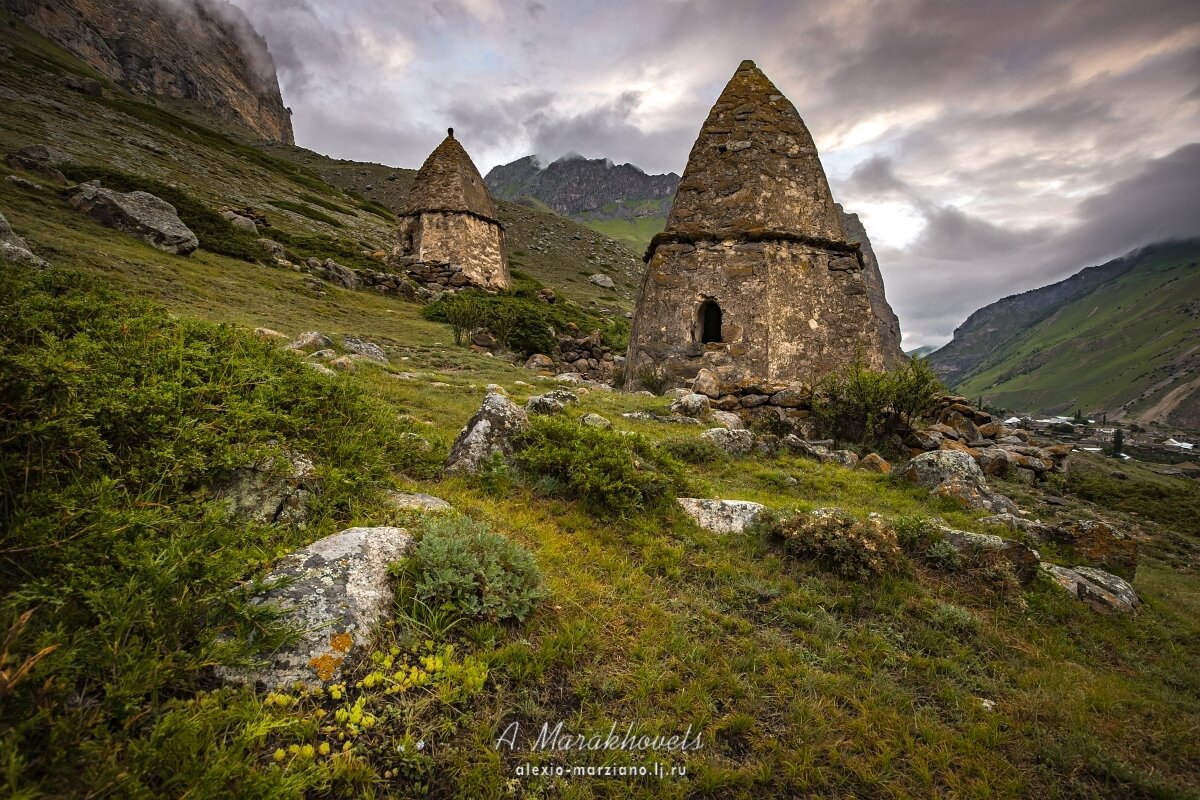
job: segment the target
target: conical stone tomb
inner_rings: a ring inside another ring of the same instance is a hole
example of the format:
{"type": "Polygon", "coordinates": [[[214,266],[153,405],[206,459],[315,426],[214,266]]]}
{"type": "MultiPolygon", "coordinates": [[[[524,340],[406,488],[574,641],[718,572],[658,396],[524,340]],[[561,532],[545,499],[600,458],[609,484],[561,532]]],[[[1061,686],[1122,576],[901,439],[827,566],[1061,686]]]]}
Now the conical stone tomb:
{"type": "Polygon", "coordinates": [[[868,300],[859,245],[848,241],[810,133],[795,109],[753,62],[743,61],[713,107],[691,151],[665,230],[653,239],[646,255],[647,267],[639,295],[627,360],[626,387],[641,388],[651,379],[681,386],[706,367],[731,384],[765,381],[777,384],[814,381],[861,356],[867,365],[880,369],[885,363],[878,322],[868,300]]]}
{"type": "Polygon", "coordinates": [[[410,275],[420,278],[431,269],[449,266],[455,273],[454,286],[474,285],[489,289],[508,289],[512,281],[507,263],[504,229],[497,216],[495,205],[477,168],[450,129],[446,138],[428,157],[418,172],[415,182],[399,214],[396,252],[397,261],[407,267],[410,275]]]}

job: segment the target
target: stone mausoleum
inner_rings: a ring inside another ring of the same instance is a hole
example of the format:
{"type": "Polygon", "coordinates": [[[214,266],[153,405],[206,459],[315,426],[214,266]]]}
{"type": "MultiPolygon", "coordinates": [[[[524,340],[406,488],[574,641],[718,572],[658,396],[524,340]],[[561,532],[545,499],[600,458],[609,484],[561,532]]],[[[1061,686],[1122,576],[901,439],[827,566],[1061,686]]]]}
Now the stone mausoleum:
{"type": "Polygon", "coordinates": [[[642,388],[643,379],[657,372],[670,385],[685,385],[704,367],[730,383],[762,381],[778,384],[812,382],[861,355],[866,364],[877,369],[897,360],[885,353],[880,324],[869,302],[860,245],[849,242],[812,137],[796,110],[752,61],[743,61],[715,103],[694,144],[664,231],[653,238],[646,254],[647,265],[635,313],[627,359],[626,388],[642,388]]]}
{"type": "Polygon", "coordinates": [[[447,137],[428,157],[418,172],[415,182],[399,214],[396,261],[406,267],[410,276],[423,283],[438,283],[453,287],[472,285],[494,290],[510,288],[511,280],[507,259],[504,228],[497,216],[496,208],[482,177],[450,128],[447,137]]]}

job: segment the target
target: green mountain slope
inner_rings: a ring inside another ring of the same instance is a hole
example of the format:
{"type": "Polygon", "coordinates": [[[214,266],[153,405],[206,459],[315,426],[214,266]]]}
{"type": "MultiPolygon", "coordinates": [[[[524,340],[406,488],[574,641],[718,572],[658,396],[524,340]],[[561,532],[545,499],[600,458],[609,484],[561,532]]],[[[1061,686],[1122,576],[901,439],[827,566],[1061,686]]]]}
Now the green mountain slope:
{"type": "MultiPolygon", "coordinates": [[[[955,389],[971,397],[982,396],[996,405],[1023,410],[1061,412],[1081,407],[1088,414],[1107,412],[1111,418],[1164,422],[1192,428],[1200,424],[1200,241],[1149,246],[1126,257],[1110,277],[1068,299],[1045,309],[1017,334],[994,347],[978,365],[955,382],[955,389]]],[[[939,350],[930,357],[935,367],[954,354],[939,350]]]]}

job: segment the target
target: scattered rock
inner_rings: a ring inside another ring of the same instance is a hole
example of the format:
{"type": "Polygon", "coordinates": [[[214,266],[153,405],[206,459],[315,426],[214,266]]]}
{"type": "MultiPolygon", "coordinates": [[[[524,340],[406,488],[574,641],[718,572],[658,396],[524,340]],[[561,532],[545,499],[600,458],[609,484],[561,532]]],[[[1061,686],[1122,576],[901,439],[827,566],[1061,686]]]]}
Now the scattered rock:
{"type": "Polygon", "coordinates": [[[97,180],[80,185],[70,199],[71,206],[85,213],[100,224],[141,239],[157,249],[176,255],[188,255],[199,246],[198,238],[179,218],[173,205],[149,193],[140,191],[121,193],[102,188],[97,180]]]}
{"type": "Polygon", "coordinates": [[[847,468],[853,468],[857,466],[859,462],[859,457],[853,451],[847,450],[838,450],[829,452],[824,456],[818,459],[823,463],[834,463],[847,468]]]}
{"type": "Polygon", "coordinates": [[[355,363],[349,356],[340,356],[329,361],[329,367],[335,370],[341,371],[352,372],[355,370],[355,363]]]}
{"type": "Polygon", "coordinates": [[[745,425],[741,417],[733,412],[718,410],[713,410],[709,412],[709,419],[714,423],[730,430],[740,430],[745,429],[745,425]]]}
{"type": "Polygon", "coordinates": [[[388,492],[387,499],[388,503],[393,509],[401,511],[419,511],[425,513],[447,513],[453,510],[451,504],[440,498],[431,495],[419,493],[394,492],[388,492]]]}
{"type": "Polygon", "coordinates": [[[264,524],[300,524],[306,519],[306,505],[316,487],[316,475],[313,462],[308,456],[285,449],[280,449],[249,466],[235,471],[230,479],[215,491],[216,499],[225,501],[227,507],[232,514],[264,524]]]}
{"type": "Polygon", "coordinates": [[[388,357],[381,347],[373,343],[350,337],[343,337],[343,347],[350,352],[364,357],[370,360],[385,364],[388,363],[388,357]]]}
{"type": "Polygon", "coordinates": [[[539,395],[528,398],[525,408],[526,412],[530,414],[547,415],[552,415],[562,413],[566,407],[561,401],[545,395],[539,395]]]}
{"type": "Polygon", "coordinates": [[[755,434],[747,430],[731,430],[724,428],[712,428],[700,434],[701,438],[711,442],[719,449],[732,456],[748,456],[754,451],[756,440],[755,434]]]}
{"type": "Polygon", "coordinates": [[[1036,576],[1040,562],[1039,553],[1018,541],[988,534],[977,534],[943,527],[941,529],[946,541],[962,554],[969,556],[975,556],[981,553],[994,553],[1009,563],[1018,582],[1023,586],[1029,584],[1036,576]]]}
{"type": "Polygon", "coordinates": [[[707,369],[701,369],[697,374],[692,384],[692,391],[697,394],[702,395],[711,399],[718,399],[721,395],[719,379],[716,374],[707,369]]]}
{"type": "Polygon", "coordinates": [[[233,228],[256,235],[258,234],[258,225],[254,220],[231,211],[227,211],[220,214],[223,218],[230,222],[233,228]]]}
{"type": "Polygon", "coordinates": [[[857,466],[858,468],[881,474],[888,474],[892,472],[892,465],[882,457],[875,453],[871,453],[859,460],[857,466]]]}
{"type": "Polygon", "coordinates": [[[347,289],[354,289],[358,287],[360,281],[354,271],[330,259],[326,259],[320,266],[318,270],[320,274],[325,280],[347,289]]]}
{"type": "Polygon", "coordinates": [[[1042,569],[1056,584],[1073,596],[1088,604],[1092,609],[1100,613],[1133,613],[1140,603],[1140,599],[1131,584],[1119,577],[1095,568],[1080,566],[1071,569],[1052,564],[1043,564],[1042,569]]]}
{"type": "Polygon", "coordinates": [[[595,413],[590,413],[581,418],[580,423],[585,426],[606,429],[610,429],[614,426],[607,418],[595,413]]]}
{"type": "Polygon", "coordinates": [[[762,504],[747,501],[691,498],[677,498],[678,503],[688,515],[692,517],[699,526],[715,533],[725,534],[732,533],[742,533],[758,516],[765,509],[762,504]]]}
{"type": "Polygon", "coordinates": [[[589,282],[601,288],[607,289],[611,289],[615,288],[615,283],[611,277],[602,273],[592,274],[588,279],[589,282]]]}
{"type": "Polygon", "coordinates": [[[1046,537],[1070,545],[1078,557],[1122,576],[1134,577],[1138,562],[1138,547],[1136,541],[1105,522],[1096,520],[1080,520],[1061,524],[1045,532],[1046,537]]]}
{"type": "Polygon", "coordinates": [[[322,333],[315,331],[309,331],[300,334],[297,338],[288,344],[288,349],[292,349],[310,353],[320,350],[331,349],[334,343],[330,337],[322,333]]]}
{"type": "Polygon", "coordinates": [[[501,384],[489,383],[486,387],[486,392],[489,394],[498,394],[507,397],[507,391],[501,384]]]}
{"type": "Polygon", "coordinates": [[[565,389],[555,389],[545,393],[543,396],[557,401],[565,405],[578,403],[579,399],[578,394],[565,389]]]}
{"type": "Polygon", "coordinates": [[[32,145],[7,155],[4,162],[12,169],[18,169],[38,176],[53,183],[66,186],[69,182],[65,176],[57,167],[72,160],[67,154],[53,147],[45,145],[32,145]]]}
{"type": "Polygon", "coordinates": [[[673,402],[669,409],[673,413],[680,414],[690,417],[702,417],[709,409],[709,398],[701,394],[692,393],[687,394],[673,402]]]}
{"type": "Polygon", "coordinates": [[[968,453],[952,450],[939,450],[922,454],[912,459],[904,469],[902,473],[909,482],[925,487],[934,493],[952,498],[968,508],[988,510],[994,513],[1017,513],[1017,507],[1008,497],[990,492],[980,467],[968,453]]]}
{"type": "Polygon", "coordinates": [[[34,254],[29,248],[25,240],[14,232],[4,216],[0,213],[0,260],[32,267],[39,269],[43,269],[49,266],[47,262],[34,254]]]}
{"type": "Polygon", "coordinates": [[[308,356],[313,359],[328,360],[338,357],[336,351],[332,349],[323,349],[313,352],[308,356]]]}
{"type": "Polygon", "coordinates": [[[324,538],[281,559],[266,579],[272,582],[288,581],[285,586],[269,590],[253,602],[273,605],[283,611],[285,620],[304,632],[299,641],[273,654],[267,664],[257,669],[218,669],[218,675],[227,682],[263,686],[267,688],[288,687],[299,681],[312,688],[337,681],[347,668],[369,650],[372,629],[392,612],[395,598],[387,565],[402,558],[411,548],[412,538],[404,529],[392,527],[350,528],[324,538]]]}
{"type": "Polygon", "coordinates": [[[305,362],[313,369],[322,375],[331,376],[336,376],[336,372],[323,364],[312,362],[305,362]]]}
{"type": "Polygon", "coordinates": [[[486,396],[480,409],[461,431],[452,448],[446,463],[446,471],[453,473],[477,473],[483,462],[491,457],[493,453],[499,453],[506,458],[511,456],[514,450],[513,439],[530,426],[526,412],[502,395],[491,393],[486,396]]]}
{"type": "Polygon", "coordinates": [[[18,175],[7,175],[5,181],[17,187],[30,191],[42,192],[46,191],[43,186],[18,175]]]}
{"type": "Polygon", "coordinates": [[[256,338],[266,341],[270,341],[283,342],[288,341],[289,337],[287,335],[269,328],[261,327],[254,329],[253,333],[256,338]]]}
{"type": "Polygon", "coordinates": [[[524,366],[527,369],[539,371],[551,371],[554,367],[554,360],[547,355],[538,353],[529,357],[524,366]]]}

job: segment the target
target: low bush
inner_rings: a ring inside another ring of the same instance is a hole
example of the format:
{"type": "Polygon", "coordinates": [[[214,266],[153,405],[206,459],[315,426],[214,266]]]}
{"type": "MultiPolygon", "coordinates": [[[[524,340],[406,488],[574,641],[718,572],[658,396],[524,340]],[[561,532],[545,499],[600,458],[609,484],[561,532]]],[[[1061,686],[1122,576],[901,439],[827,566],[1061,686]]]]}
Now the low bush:
{"type": "Polygon", "coordinates": [[[697,437],[666,440],[659,445],[669,456],[678,461],[695,465],[719,462],[728,458],[726,453],[709,440],[697,437]]]}
{"type": "Polygon", "coordinates": [[[433,609],[451,612],[470,620],[497,622],[509,620],[522,621],[527,618],[543,595],[540,572],[532,555],[516,542],[491,531],[487,524],[463,515],[428,517],[418,528],[420,540],[406,566],[406,573],[412,581],[415,596],[433,609]]]}
{"type": "Polygon", "coordinates": [[[889,434],[899,426],[912,424],[933,408],[935,397],[945,390],[924,360],[914,357],[904,366],[890,372],[868,369],[861,359],[828,376],[818,383],[814,392],[812,414],[818,431],[825,436],[871,449],[890,451],[889,434]]]}
{"type": "Polygon", "coordinates": [[[530,484],[562,496],[579,500],[588,512],[601,517],[627,518],[643,512],[662,511],[669,507],[682,480],[682,473],[677,463],[665,453],[641,436],[627,436],[612,430],[588,427],[566,416],[534,417],[530,430],[520,436],[516,464],[530,484]]]}
{"type": "Polygon", "coordinates": [[[825,568],[844,577],[860,580],[875,578],[897,570],[903,562],[894,529],[879,517],[873,517],[864,521],[839,510],[824,510],[816,513],[788,513],[766,512],[756,522],[754,528],[771,536],[781,538],[787,551],[802,558],[815,560],[825,568]]]}

